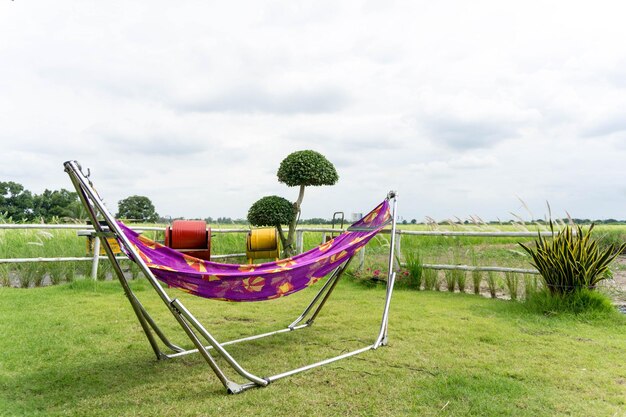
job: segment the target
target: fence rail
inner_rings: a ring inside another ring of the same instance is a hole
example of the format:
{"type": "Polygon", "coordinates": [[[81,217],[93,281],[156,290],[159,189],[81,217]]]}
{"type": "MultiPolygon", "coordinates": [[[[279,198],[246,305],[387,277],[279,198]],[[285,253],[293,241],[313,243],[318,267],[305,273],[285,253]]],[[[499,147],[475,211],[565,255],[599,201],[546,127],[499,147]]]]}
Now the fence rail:
{"type": "MultiPolygon", "coordinates": [[[[552,232],[506,232],[489,231],[485,232],[467,231],[421,231],[396,229],[397,238],[396,255],[399,260],[401,252],[401,235],[418,236],[467,237],[521,237],[552,236],[552,232]]],[[[98,256],[99,250],[99,242],[97,237],[93,256],[88,257],[28,258],[14,258],[0,259],[0,264],[42,262],[60,262],[93,261],[92,277],[95,278],[99,261],[108,258],[104,256],[98,256]]],[[[427,269],[507,272],[537,274],[537,269],[510,268],[495,266],[479,266],[436,264],[424,264],[423,267],[427,269]]],[[[0,229],[11,230],[27,229],[36,230],[56,229],[77,230],[79,235],[89,234],[93,230],[86,230],[87,225],[81,224],[0,224],[0,229]]],[[[324,228],[303,227],[296,229],[296,249],[299,254],[304,250],[304,232],[322,233],[322,241],[325,241],[328,234],[332,235],[341,233],[347,230],[346,228],[324,228]]],[[[246,228],[224,229],[211,229],[211,233],[248,233],[250,229],[246,228]]],[[[139,226],[132,229],[139,232],[146,231],[164,231],[167,227],[159,226],[139,226]]],[[[244,257],[246,253],[233,253],[234,254],[211,255],[212,259],[224,259],[238,257],[244,257]]],[[[363,249],[359,254],[361,266],[363,264],[365,253],[363,249]]],[[[391,234],[391,229],[384,229],[382,233],[391,234]]],[[[127,259],[125,256],[118,259],[127,259]]]]}

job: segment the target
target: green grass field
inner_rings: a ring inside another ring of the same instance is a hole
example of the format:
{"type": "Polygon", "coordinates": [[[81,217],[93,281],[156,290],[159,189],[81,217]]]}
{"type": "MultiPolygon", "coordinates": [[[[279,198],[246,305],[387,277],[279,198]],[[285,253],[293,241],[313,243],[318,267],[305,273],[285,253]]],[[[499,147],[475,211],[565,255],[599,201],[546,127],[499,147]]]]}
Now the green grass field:
{"type": "MultiPolygon", "coordinates": [[[[33,289],[0,288],[0,416],[205,416],[209,415],[376,416],[422,415],[429,416],[556,416],[621,416],[626,414],[626,321],[623,315],[560,315],[548,317],[529,313],[520,303],[438,292],[396,291],[391,308],[389,346],[275,382],[268,387],[230,397],[199,355],[157,362],[118,283],[78,280],[73,283],[33,289]]],[[[234,346],[230,350],[252,371],[260,375],[276,373],[371,343],[377,333],[384,294],[382,288],[367,289],[348,281],[341,283],[313,328],[234,346]]],[[[286,298],[262,303],[224,303],[200,299],[172,290],[222,340],[279,328],[289,323],[313,294],[310,289],[286,298]]],[[[131,282],[140,298],[165,329],[173,332],[177,327],[144,279],[131,282]]]]}

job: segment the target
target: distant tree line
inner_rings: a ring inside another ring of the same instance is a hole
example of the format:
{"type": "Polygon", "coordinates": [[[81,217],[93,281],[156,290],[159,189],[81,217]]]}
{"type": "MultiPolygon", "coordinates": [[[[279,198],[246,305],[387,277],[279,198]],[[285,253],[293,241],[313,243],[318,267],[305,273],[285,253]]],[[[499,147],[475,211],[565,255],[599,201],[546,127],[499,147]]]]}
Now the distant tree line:
{"type": "MultiPolygon", "coordinates": [[[[42,194],[36,194],[24,188],[22,184],[10,181],[0,182],[0,222],[52,222],[74,220],[84,221],[88,218],[87,213],[79,199],[78,194],[65,189],[51,190],[46,189],[42,194]]],[[[119,201],[116,217],[145,222],[156,222],[159,218],[152,203],[148,197],[140,196],[132,196],[119,201]]]]}
{"type": "Polygon", "coordinates": [[[0,219],[5,221],[26,222],[37,220],[49,222],[58,219],[72,218],[73,219],[81,219],[85,218],[86,213],[80,202],[76,193],[65,189],[57,190],[50,190],[46,189],[42,194],[35,194],[25,188],[19,183],[9,181],[7,182],[0,182],[0,219]]]}
{"type": "MultiPolygon", "coordinates": [[[[206,223],[211,224],[230,224],[247,225],[251,223],[246,219],[240,218],[220,217],[214,218],[209,216],[203,219],[206,223]]],[[[312,225],[330,225],[333,223],[332,219],[314,218],[308,219],[300,219],[299,223],[303,224],[312,225]]],[[[166,218],[161,221],[168,222],[175,220],[182,219],[184,218],[166,218]]]]}
{"type": "MultiPolygon", "coordinates": [[[[55,190],[45,190],[40,194],[35,194],[24,188],[22,184],[10,181],[0,182],[0,221],[28,222],[39,221],[48,222],[66,220],[87,220],[87,214],[79,200],[77,193],[65,189],[55,190]]],[[[168,223],[174,220],[184,218],[165,218],[158,215],[152,202],[148,197],[134,195],[119,201],[116,217],[123,219],[151,223],[157,222],[168,223]]],[[[250,225],[249,220],[242,218],[220,217],[214,218],[210,216],[203,219],[210,224],[229,225],[227,224],[250,225]]],[[[626,224],[626,220],[608,219],[601,219],[571,218],[575,224],[626,224]]],[[[316,218],[300,219],[300,224],[321,225],[333,225],[333,219],[316,218]]],[[[465,225],[476,224],[471,220],[465,220],[455,219],[435,222],[440,225],[454,224],[465,225]]],[[[419,222],[414,218],[410,220],[400,219],[400,224],[433,224],[433,220],[426,222],[419,222]]],[[[487,221],[489,225],[509,224],[520,224],[519,220],[499,221],[487,221]]],[[[545,219],[530,220],[525,224],[546,224],[545,219]]],[[[555,220],[560,223],[569,223],[571,219],[564,218],[555,220]]]]}

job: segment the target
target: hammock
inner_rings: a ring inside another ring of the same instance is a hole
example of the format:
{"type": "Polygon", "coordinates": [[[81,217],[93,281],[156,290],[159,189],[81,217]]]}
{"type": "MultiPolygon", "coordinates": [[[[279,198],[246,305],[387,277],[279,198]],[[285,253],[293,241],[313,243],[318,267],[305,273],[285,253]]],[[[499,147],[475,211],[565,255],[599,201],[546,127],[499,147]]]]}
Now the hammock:
{"type": "MultiPolygon", "coordinates": [[[[311,250],[287,259],[260,264],[225,264],[201,260],[181,253],[148,239],[120,223],[120,227],[133,246],[136,252],[159,280],[171,286],[201,297],[230,301],[258,301],[272,299],[288,295],[301,290],[315,283],[352,257],[357,252],[391,220],[389,203],[386,199],[363,218],[352,225],[343,233],[331,240],[311,250]]],[[[127,252],[128,256],[134,260],[132,253],[127,252]]]]}
{"type": "Polygon", "coordinates": [[[395,192],[390,192],[385,200],[363,218],[337,237],[309,251],[284,260],[254,265],[221,264],[202,260],[180,253],[141,236],[114,218],[94,188],[89,177],[75,160],[63,164],[91,221],[95,236],[101,240],[103,249],[158,360],[200,353],[229,393],[238,393],[254,387],[264,387],[279,379],[375,349],[387,344],[389,308],[395,280],[394,263],[396,204],[395,192]],[[386,292],[379,331],[372,344],[324,360],[270,376],[260,377],[244,369],[224,347],[229,345],[302,329],[311,326],[329,298],[342,275],[357,252],[388,223],[392,223],[389,250],[389,267],[386,292]],[[327,275],[327,280],[300,316],[286,327],[273,331],[229,341],[218,341],[183,304],[181,300],[170,296],[160,281],[197,296],[230,301],[255,301],[279,298],[305,288],[327,275]],[[185,348],[171,342],[134,293],[109,242],[108,237],[116,238],[126,255],[134,261],[175,319],[193,346],[185,348]],[[231,370],[243,377],[247,382],[237,383],[221,369],[214,355],[223,359],[231,370]]]}

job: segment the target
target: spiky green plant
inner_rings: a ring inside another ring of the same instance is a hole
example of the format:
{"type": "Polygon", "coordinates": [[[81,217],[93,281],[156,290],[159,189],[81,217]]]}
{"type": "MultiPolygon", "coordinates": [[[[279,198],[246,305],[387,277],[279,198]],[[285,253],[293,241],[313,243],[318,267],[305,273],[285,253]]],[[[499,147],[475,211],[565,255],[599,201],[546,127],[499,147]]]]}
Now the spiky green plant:
{"type": "Polygon", "coordinates": [[[447,290],[450,292],[454,292],[456,281],[456,277],[454,273],[454,270],[445,270],[444,273],[445,281],[447,290]]]}
{"type": "MultiPolygon", "coordinates": [[[[474,294],[479,295],[480,293],[480,285],[482,281],[482,271],[477,269],[471,270],[471,275],[473,287],[474,294]]],[[[470,251],[470,254],[472,265],[475,269],[478,265],[478,261],[476,253],[473,247],[470,251]]]]}
{"type": "Polygon", "coordinates": [[[406,263],[406,267],[409,273],[407,282],[406,283],[407,288],[415,289],[419,290],[421,286],[423,274],[423,264],[420,255],[418,251],[405,251],[404,256],[406,263]]]}
{"type": "Polygon", "coordinates": [[[545,238],[538,234],[534,249],[518,242],[519,244],[533,259],[531,263],[539,272],[543,278],[548,289],[553,294],[564,294],[574,292],[584,288],[593,290],[600,281],[611,277],[609,266],[614,259],[626,248],[626,243],[609,245],[602,250],[596,240],[591,238],[594,225],[593,223],[586,233],[581,226],[575,226],[575,233],[572,226],[567,225],[555,234],[553,223],[550,219],[551,239],[545,238]]]}
{"type": "Polygon", "coordinates": [[[453,275],[455,276],[455,280],[457,284],[458,288],[460,292],[465,292],[466,282],[466,271],[462,270],[453,270],[453,275]]]}
{"type": "Polygon", "coordinates": [[[496,292],[498,284],[498,279],[497,275],[495,271],[488,271],[486,280],[489,290],[491,298],[496,298],[496,292]]]}
{"type": "Polygon", "coordinates": [[[480,293],[480,285],[482,281],[482,271],[478,270],[473,270],[471,273],[473,288],[473,290],[474,294],[479,295],[480,293]]]}
{"type": "Polygon", "coordinates": [[[524,274],[524,287],[525,299],[528,300],[532,295],[538,291],[538,287],[537,276],[535,275],[528,274],[524,274]]]}
{"type": "Polygon", "coordinates": [[[438,271],[434,269],[424,269],[423,271],[424,289],[432,291],[436,289],[438,292],[439,288],[438,275],[438,271]]]}
{"type": "Polygon", "coordinates": [[[505,283],[509,293],[511,300],[517,300],[518,291],[519,287],[519,277],[516,273],[507,271],[505,274],[505,283]]]}

